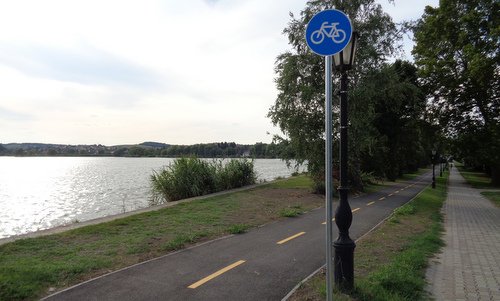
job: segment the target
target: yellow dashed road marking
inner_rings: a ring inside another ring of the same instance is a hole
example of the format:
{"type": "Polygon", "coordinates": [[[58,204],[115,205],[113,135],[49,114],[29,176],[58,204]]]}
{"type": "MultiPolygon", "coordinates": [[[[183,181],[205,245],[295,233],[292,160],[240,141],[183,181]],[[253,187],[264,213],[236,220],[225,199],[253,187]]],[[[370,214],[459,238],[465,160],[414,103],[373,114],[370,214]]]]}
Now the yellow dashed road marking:
{"type": "Polygon", "coordinates": [[[374,201],[367,203],[367,206],[369,206],[375,203],[374,201]]]}
{"type": "Polygon", "coordinates": [[[236,262],[212,274],[188,286],[188,288],[194,289],[217,277],[226,272],[246,262],[245,260],[240,260],[236,262]]]}
{"type": "MultiPolygon", "coordinates": [[[[326,225],[326,221],[321,224],[326,225]]],[[[332,221],[335,221],[335,218],[333,218],[332,221]]]]}
{"type": "MultiPolygon", "coordinates": [[[[352,209],[352,213],[356,212],[357,211],[361,209],[359,208],[354,208],[356,209],[352,209]]],[[[326,221],[321,224],[326,225],[326,221]]],[[[335,221],[335,218],[333,218],[332,221],[335,221]]]]}
{"type": "Polygon", "coordinates": [[[277,242],[277,244],[283,244],[302,235],[306,233],[307,232],[300,232],[296,234],[287,238],[277,242]]]}

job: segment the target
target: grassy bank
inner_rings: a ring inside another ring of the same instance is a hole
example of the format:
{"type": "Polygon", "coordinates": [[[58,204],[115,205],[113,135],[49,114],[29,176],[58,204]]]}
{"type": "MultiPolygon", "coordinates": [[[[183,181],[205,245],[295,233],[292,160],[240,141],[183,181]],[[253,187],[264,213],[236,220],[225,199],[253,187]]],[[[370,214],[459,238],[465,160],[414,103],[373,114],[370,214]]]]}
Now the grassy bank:
{"type": "Polygon", "coordinates": [[[472,186],[474,188],[481,189],[500,188],[499,186],[494,186],[491,182],[491,178],[486,175],[485,173],[466,169],[464,167],[462,164],[457,163],[455,165],[459,171],[462,176],[464,177],[468,184],[472,186]]]}
{"type": "Polygon", "coordinates": [[[482,195],[489,199],[492,203],[498,207],[500,207],[500,191],[485,191],[480,193],[482,194],[482,195]]]}
{"type": "Polygon", "coordinates": [[[230,234],[243,232],[250,228],[281,218],[287,210],[304,212],[323,205],[324,197],[309,193],[310,179],[303,175],[242,192],[234,193],[181,204],[156,211],[139,214],[110,222],[85,227],[58,234],[31,239],[24,239],[0,246],[0,300],[33,300],[59,289],[117,269],[150,259],[193,244],[230,234]]]}
{"type": "MultiPolygon", "coordinates": [[[[496,186],[491,183],[491,178],[484,173],[465,169],[462,164],[456,164],[456,166],[460,172],[461,175],[465,178],[466,182],[474,188],[479,189],[500,189],[500,186],[496,186]]],[[[484,191],[480,193],[491,201],[495,206],[500,207],[500,191],[484,191]]]]}
{"type": "MultiPolygon", "coordinates": [[[[428,187],[412,201],[396,210],[390,218],[375,230],[358,242],[355,252],[355,290],[348,295],[335,292],[335,300],[417,300],[427,298],[424,291],[425,281],[425,268],[430,257],[437,252],[442,244],[441,236],[442,226],[442,219],[440,210],[446,197],[446,177],[438,178],[436,190],[428,187]]],[[[301,286],[289,300],[326,300],[326,288],[324,270],[301,286]]]]}

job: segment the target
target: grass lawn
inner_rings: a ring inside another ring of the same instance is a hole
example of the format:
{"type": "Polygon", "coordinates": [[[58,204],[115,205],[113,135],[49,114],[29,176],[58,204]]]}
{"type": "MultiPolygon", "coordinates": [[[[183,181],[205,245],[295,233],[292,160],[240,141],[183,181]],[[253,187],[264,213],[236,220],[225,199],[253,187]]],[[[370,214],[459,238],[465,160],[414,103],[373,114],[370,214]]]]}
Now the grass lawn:
{"type": "Polygon", "coordinates": [[[458,169],[460,173],[465,179],[468,183],[470,185],[474,188],[481,189],[496,188],[500,188],[499,186],[495,186],[491,184],[491,178],[490,178],[485,174],[481,172],[473,171],[465,169],[462,164],[455,164],[455,165],[458,169]]]}
{"type": "MultiPolygon", "coordinates": [[[[358,242],[355,251],[355,289],[347,295],[336,291],[334,295],[334,300],[378,300],[382,301],[395,300],[417,300],[427,298],[424,291],[425,281],[425,270],[429,258],[438,251],[442,244],[441,236],[442,230],[442,218],[440,210],[446,197],[446,179],[449,174],[445,173],[446,177],[436,179],[437,183],[436,189],[427,188],[412,201],[396,210],[388,220],[375,230],[358,242]]],[[[290,299],[295,301],[302,300],[325,300],[326,296],[325,272],[321,271],[300,287],[290,299]]]]}
{"type": "Polygon", "coordinates": [[[249,190],[185,203],[155,211],[143,213],[101,224],[88,226],[62,233],[48,236],[20,240],[0,246],[0,300],[33,300],[46,295],[51,291],[63,288],[100,275],[180,249],[193,244],[230,234],[241,233],[252,227],[258,226],[286,216],[295,216],[324,204],[324,197],[309,193],[309,178],[303,175],[249,190]]]}
{"type": "MultiPolygon", "coordinates": [[[[468,170],[464,168],[462,164],[454,164],[458,169],[469,185],[470,185],[474,188],[481,189],[485,189],[500,188],[499,186],[492,185],[491,180],[487,175],[481,172],[473,171],[468,170]]],[[[480,193],[490,200],[494,204],[500,208],[500,191],[485,191],[480,193]]]]}
{"type": "Polygon", "coordinates": [[[487,198],[494,204],[498,207],[500,207],[500,191],[485,191],[480,193],[487,198]]]}

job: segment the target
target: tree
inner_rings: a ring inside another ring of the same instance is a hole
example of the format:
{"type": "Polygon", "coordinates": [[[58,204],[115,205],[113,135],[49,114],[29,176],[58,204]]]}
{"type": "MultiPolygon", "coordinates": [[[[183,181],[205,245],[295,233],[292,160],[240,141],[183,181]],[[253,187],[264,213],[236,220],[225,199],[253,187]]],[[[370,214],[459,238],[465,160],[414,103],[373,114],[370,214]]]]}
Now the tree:
{"type": "Polygon", "coordinates": [[[487,166],[495,183],[500,184],[500,159],[499,155],[500,141],[500,63],[500,2],[493,0],[441,0],[438,8],[426,7],[424,14],[415,27],[415,46],[413,51],[422,81],[430,98],[430,108],[437,124],[441,125],[446,136],[454,139],[460,156],[466,156],[469,162],[473,159],[475,165],[487,166]]]}
{"type": "Polygon", "coordinates": [[[128,151],[129,156],[136,157],[140,157],[145,156],[145,154],[146,150],[142,147],[138,146],[133,146],[129,148],[128,151]]]}
{"type": "MultiPolygon", "coordinates": [[[[363,0],[343,1],[337,0],[323,1],[316,0],[308,2],[298,18],[291,14],[291,20],[284,32],[288,37],[292,50],[278,56],[275,69],[277,75],[276,82],[279,93],[275,103],[270,109],[268,116],[276,124],[286,136],[275,136],[275,141],[288,146],[286,154],[292,155],[299,163],[308,162],[308,167],[315,184],[315,190],[322,190],[324,181],[324,67],[323,58],[309,51],[304,38],[305,27],[314,14],[325,9],[335,7],[342,9],[350,17],[354,27],[360,34],[356,59],[357,63],[355,69],[350,73],[353,79],[350,90],[352,95],[356,93],[354,89],[361,78],[371,70],[378,68],[392,55],[397,51],[396,41],[400,40],[400,33],[389,15],[382,11],[382,7],[373,0],[363,0]]],[[[359,150],[366,147],[371,141],[359,133],[364,131],[362,128],[365,123],[367,108],[365,104],[369,99],[360,98],[358,102],[351,102],[350,109],[351,114],[350,143],[350,149],[356,151],[350,154],[351,178],[355,180],[354,185],[358,186],[360,177],[359,171],[361,163],[359,150]]]]}
{"type": "Polygon", "coordinates": [[[360,98],[370,99],[369,103],[371,115],[365,118],[365,136],[373,141],[370,148],[362,149],[361,159],[362,163],[362,170],[372,172],[377,176],[386,177],[391,180],[395,180],[399,176],[406,172],[414,171],[429,160],[427,151],[432,143],[433,135],[424,135],[425,127],[429,124],[424,120],[425,106],[425,96],[417,81],[417,70],[415,66],[408,62],[397,60],[396,62],[373,71],[362,79],[356,92],[354,101],[360,98]]]}

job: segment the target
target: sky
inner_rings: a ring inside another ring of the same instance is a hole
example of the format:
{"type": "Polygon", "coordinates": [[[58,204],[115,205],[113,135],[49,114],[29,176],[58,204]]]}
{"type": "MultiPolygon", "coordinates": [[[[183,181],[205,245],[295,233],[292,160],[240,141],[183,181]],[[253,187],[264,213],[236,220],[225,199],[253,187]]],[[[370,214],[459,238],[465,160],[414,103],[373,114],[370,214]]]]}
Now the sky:
{"type": "MultiPolygon", "coordinates": [[[[298,14],[305,6],[306,0],[176,0],[114,1],[0,0],[0,143],[25,142],[68,144],[100,144],[109,145],[130,144],[153,141],[175,144],[188,144],[232,141],[243,144],[272,141],[272,135],[281,133],[266,116],[278,93],[275,84],[274,62],[277,56],[290,49],[287,38],[282,32],[290,20],[289,11],[298,14]]],[[[394,4],[379,0],[395,22],[417,19],[421,16],[426,5],[437,6],[438,0],[396,0],[394,4]]],[[[405,39],[406,58],[411,60],[412,39],[405,39]]]]}

